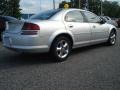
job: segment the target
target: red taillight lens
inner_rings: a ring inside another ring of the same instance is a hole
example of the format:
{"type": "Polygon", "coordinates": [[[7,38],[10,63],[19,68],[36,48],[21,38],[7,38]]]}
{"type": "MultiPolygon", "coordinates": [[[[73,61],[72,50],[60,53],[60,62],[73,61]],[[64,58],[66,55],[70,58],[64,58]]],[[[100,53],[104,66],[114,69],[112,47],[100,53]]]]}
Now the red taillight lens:
{"type": "Polygon", "coordinates": [[[40,30],[40,27],[38,25],[31,23],[24,23],[22,30],[40,30]]]}
{"type": "Polygon", "coordinates": [[[29,23],[24,23],[22,30],[21,36],[22,35],[37,35],[39,30],[40,30],[40,28],[37,24],[29,23]]]}

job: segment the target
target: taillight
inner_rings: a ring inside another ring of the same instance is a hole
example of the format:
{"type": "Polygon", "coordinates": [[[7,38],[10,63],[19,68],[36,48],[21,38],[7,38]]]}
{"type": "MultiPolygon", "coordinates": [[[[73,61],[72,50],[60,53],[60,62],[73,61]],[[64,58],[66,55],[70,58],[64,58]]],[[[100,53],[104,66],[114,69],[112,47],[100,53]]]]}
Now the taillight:
{"type": "Polygon", "coordinates": [[[37,24],[29,23],[24,23],[22,30],[40,30],[40,28],[37,24]]]}
{"type": "Polygon", "coordinates": [[[24,23],[22,30],[22,33],[20,34],[25,35],[36,35],[40,29],[40,28],[37,24],[29,23],[24,23]]]}

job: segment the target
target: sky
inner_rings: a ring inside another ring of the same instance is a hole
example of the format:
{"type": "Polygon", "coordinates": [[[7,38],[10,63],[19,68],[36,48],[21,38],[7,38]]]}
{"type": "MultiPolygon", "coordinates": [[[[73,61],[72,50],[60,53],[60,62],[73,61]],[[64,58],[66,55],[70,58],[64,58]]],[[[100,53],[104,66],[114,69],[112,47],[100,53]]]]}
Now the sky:
{"type": "MultiPolygon", "coordinates": [[[[39,13],[41,11],[48,10],[53,8],[53,0],[21,0],[20,3],[20,8],[23,10],[20,12],[25,13],[39,13]]],[[[55,5],[57,9],[59,5],[59,2],[66,1],[71,1],[69,0],[55,0],[55,5]]],[[[109,1],[116,1],[120,3],[120,0],[106,0],[109,1]]]]}

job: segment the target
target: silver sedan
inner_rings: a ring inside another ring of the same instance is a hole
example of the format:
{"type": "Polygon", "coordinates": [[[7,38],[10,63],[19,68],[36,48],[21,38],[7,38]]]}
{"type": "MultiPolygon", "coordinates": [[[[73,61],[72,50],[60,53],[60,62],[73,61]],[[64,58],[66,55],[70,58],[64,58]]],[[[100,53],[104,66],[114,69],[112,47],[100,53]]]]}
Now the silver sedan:
{"type": "Polygon", "coordinates": [[[50,52],[51,56],[53,56],[55,60],[60,61],[64,61],[69,55],[71,51],[71,49],[100,43],[105,42],[109,45],[114,45],[116,41],[117,28],[112,25],[108,24],[103,20],[93,13],[91,12],[79,9],[57,9],[55,10],[49,10],[38,14],[33,16],[28,20],[22,21],[18,20],[8,21],[6,26],[7,26],[5,31],[3,34],[3,44],[6,48],[20,52],[32,53],[35,52],[41,53],[50,52]]]}

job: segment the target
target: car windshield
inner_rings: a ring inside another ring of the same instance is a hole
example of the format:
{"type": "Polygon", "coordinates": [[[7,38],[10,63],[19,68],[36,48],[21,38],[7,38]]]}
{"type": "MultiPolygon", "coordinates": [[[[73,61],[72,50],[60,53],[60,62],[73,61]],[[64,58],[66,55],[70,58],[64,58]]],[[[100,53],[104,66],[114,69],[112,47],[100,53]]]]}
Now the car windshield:
{"type": "Polygon", "coordinates": [[[50,10],[42,12],[36,15],[34,15],[29,19],[35,19],[44,20],[48,20],[49,19],[57,13],[61,11],[61,9],[57,9],[55,10],[50,10]]]}

